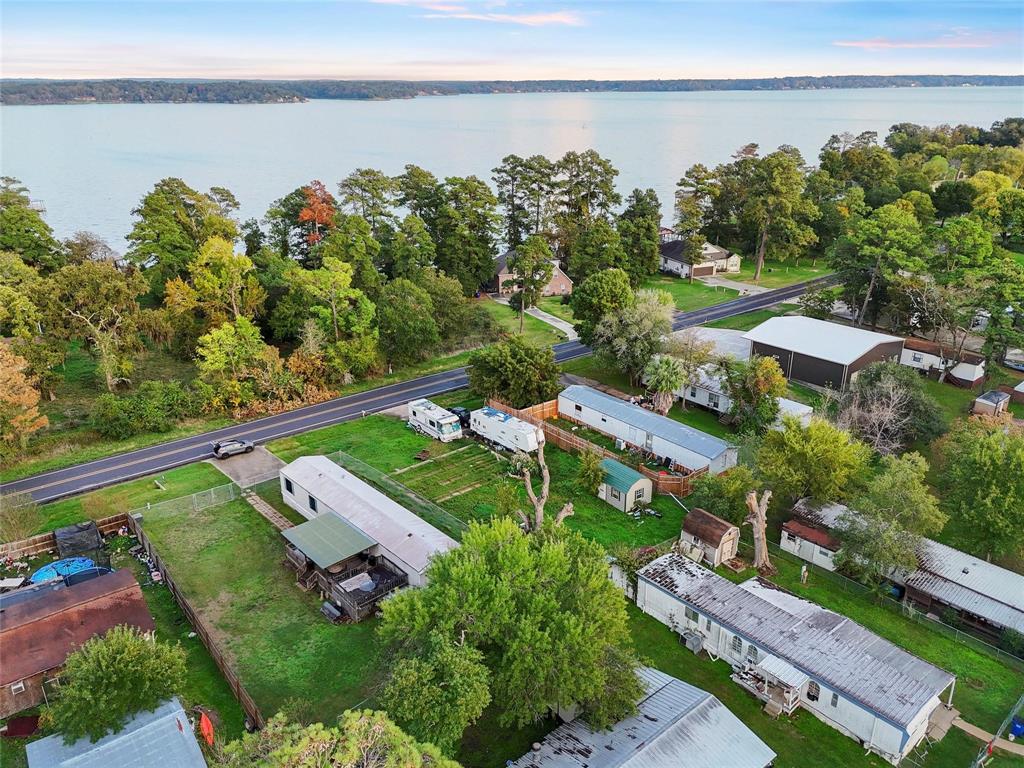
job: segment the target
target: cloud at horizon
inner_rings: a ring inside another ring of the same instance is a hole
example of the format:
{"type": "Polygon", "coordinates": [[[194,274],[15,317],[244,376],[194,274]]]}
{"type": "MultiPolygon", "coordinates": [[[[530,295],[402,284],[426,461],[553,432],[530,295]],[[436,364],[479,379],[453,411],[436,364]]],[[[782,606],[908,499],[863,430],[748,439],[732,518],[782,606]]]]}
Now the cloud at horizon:
{"type": "Polygon", "coordinates": [[[993,0],[969,4],[955,1],[821,0],[798,2],[658,2],[651,0],[371,0],[310,3],[152,0],[132,3],[103,0],[5,0],[0,59],[3,77],[87,78],[122,77],[397,79],[633,79],[724,78],[854,74],[1024,74],[1020,9],[1015,0],[993,0]]]}

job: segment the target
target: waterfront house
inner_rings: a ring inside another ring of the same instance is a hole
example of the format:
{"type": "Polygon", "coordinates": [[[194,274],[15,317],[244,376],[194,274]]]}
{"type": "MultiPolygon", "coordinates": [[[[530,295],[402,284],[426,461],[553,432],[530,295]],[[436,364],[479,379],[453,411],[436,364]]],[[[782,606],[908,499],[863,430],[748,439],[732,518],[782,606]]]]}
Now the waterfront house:
{"type": "MultiPolygon", "coordinates": [[[[501,296],[512,296],[517,290],[515,285],[516,277],[508,265],[508,260],[514,251],[508,250],[495,257],[495,276],[489,286],[490,290],[501,296]]],[[[552,276],[541,292],[541,296],[557,296],[570,295],[573,290],[573,281],[561,268],[557,260],[552,260],[552,276]]]]}

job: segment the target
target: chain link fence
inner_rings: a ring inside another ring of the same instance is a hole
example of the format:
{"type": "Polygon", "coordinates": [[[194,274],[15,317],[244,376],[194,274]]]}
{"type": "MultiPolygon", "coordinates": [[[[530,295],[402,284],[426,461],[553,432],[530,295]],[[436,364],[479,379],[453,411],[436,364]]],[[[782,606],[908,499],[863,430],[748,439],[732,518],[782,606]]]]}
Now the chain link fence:
{"type": "MultiPolygon", "coordinates": [[[[975,635],[952,626],[917,609],[909,603],[897,599],[887,594],[876,591],[863,584],[834,571],[829,571],[806,561],[783,549],[776,542],[768,541],[771,556],[799,566],[806,566],[809,572],[828,581],[844,591],[859,595],[890,611],[948,637],[959,643],[969,646],[980,652],[993,656],[1019,670],[1024,671],[1024,660],[1005,650],[989,643],[975,635]]],[[[740,551],[749,557],[753,557],[753,545],[745,540],[741,540],[740,551]]]]}
{"type": "Polygon", "coordinates": [[[454,539],[459,540],[468,528],[467,523],[402,484],[389,475],[344,452],[339,451],[327,457],[394,500],[437,528],[443,531],[454,539]]]}

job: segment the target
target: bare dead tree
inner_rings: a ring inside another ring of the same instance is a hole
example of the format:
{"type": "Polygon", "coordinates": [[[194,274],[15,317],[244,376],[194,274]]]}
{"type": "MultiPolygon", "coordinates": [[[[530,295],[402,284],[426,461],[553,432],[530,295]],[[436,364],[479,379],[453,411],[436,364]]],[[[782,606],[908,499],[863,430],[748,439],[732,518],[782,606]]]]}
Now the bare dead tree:
{"type": "MultiPolygon", "coordinates": [[[[544,435],[539,429],[538,439],[537,462],[541,475],[541,491],[539,495],[534,491],[532,483],[532,467],[531,462],[527,461],[522,462],[521,476],[524,482],[525,490],[533,508],[532,518],[521,510],[514,510],[526,529],[531,532],[539,530],[543,527],[545,516],[545,507],[549,497],[550,485],[550,473],[544,455],[544,435]]],[[[568,501],[556,515],[555,524],[559,524],[566,518],[573,514],[573,504],[568,501]]]]}
{"type": "Polygon", "coordinates": [[[759,502],[756,490],[747,492],[746,503],[749,511],[743,523],[751,525],[754,539],[754,566],[762,576],[769,576],[775,574],[777,570],[770,561],[767,542],[766,526],[767,522],[766,516],[769,502],[772,495],[772,490],[765,490],[759,502]]]}
{"type": "Polygon", "coordinates": [[[883,377],[873,389],[869,398],[859,391],[852,391],[842,398],[839,404],[835,420],[837,426],[854,434],[882,455],[897,453],[902,449],[912,421],[911,394],[891,378],[883,377]]]}

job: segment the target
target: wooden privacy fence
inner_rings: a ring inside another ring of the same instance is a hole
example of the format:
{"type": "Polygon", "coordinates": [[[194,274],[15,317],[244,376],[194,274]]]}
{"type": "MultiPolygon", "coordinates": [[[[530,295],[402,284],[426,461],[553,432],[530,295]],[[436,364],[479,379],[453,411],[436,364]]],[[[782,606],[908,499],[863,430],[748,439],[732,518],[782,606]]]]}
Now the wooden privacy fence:
{"type": "Polygon", "coordinates": [[[129,527],[150,558],[154,569],[159,571],[164,582],[228,683],[233,693],[256,728],[263,728],[266,721],[255,702],[216,643],[208,629],[175,583],[171,575],[143,530],[138,518],[134,516],[127,516],[129,527]]]}
{"type": "Polygon", "coordinates": [[[493,407],[537,426],[544,432],[545,440],[554,444],[561,449],[571,452],[593,451],[603,458],[609,458],[624,463],[634,464],[637,470],[652,482],[655,493],[685,496],[691,493],[693,480],[707,472],[707,468],[703,468],[685,475],[663,473],[647,467],[640,461],[629,461],[622,455],[586,440],[575,433],[551,423],[547,419],[560,416],[556,399],[522,409],[512,408],[494,399],[489,399],[487,404],[493,407]]]}
{"type": "MultiPolygon", "coordinates": [[[[9,557],[13,559],[28,557],[53,551],[57,548],[55,532],[49,532],[18,541],[0,544],[0,557],[9,557]]],[[[95,521],[101,535],[106,536],[116,532],[124,525],[128,525],[129,516],[126,512],[99,519],[95,521]]]]}

